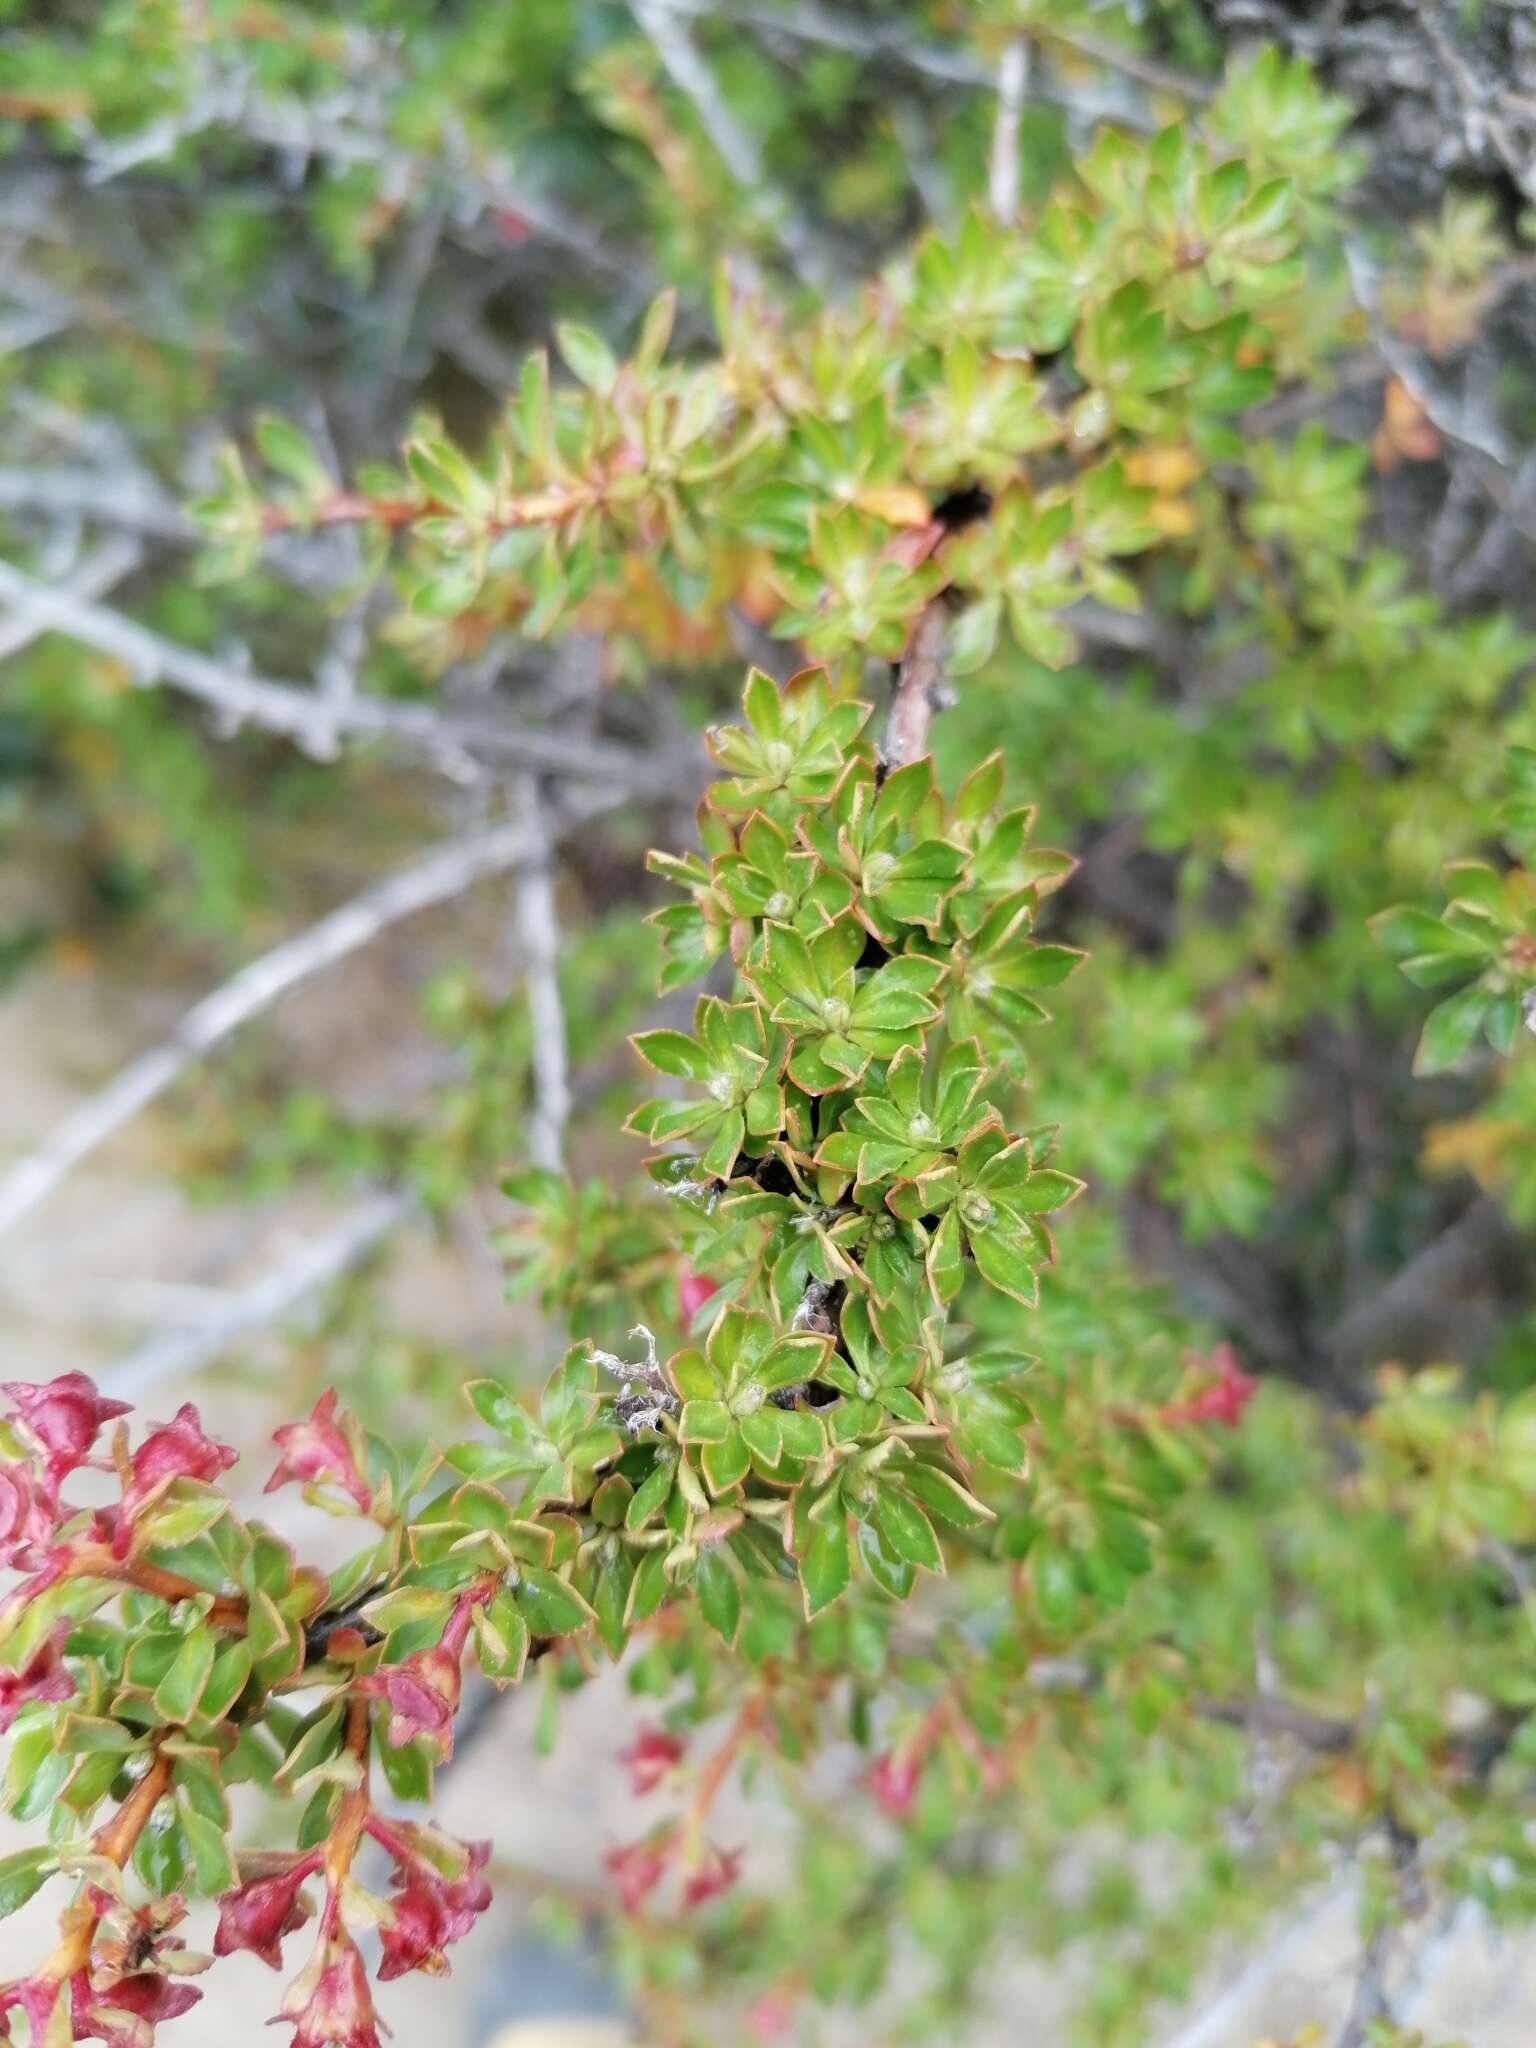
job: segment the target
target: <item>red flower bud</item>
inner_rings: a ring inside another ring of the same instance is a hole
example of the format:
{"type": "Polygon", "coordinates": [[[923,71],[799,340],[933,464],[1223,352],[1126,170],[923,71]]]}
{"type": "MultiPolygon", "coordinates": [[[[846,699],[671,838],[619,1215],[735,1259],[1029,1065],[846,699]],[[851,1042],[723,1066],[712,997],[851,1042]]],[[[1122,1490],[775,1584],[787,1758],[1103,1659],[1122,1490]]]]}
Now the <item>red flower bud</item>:
{"type": "Polygon", "coordinates": [[[10,1397],[26,1433],[46,1457],[49,1482],[55,1491],[60,1480],[88,1458],[103,1422],[128,1413],[130,1404],[102,1397],[87,1374],[75,1370],[46,1383],[4,1383],[0,1390],[10,1397]]]}
{"type": "Polygon", "coordinates": [[[459,1655],[441,1645],[414,1654],[399,1664],[361,1677],[354,1683],[357,1693],[386,1700],[390,1710],[386,1737],[391,1746],[400,1747],[422,1734],[433,1742],[445,1763],[452,1755],[454,1718],[458,1708],[462,1683],[459,1655]]]}
{"type": "Polygon", "coordinates": [[[604,1865],[614,1882],[623,1912],[635,1914],[663,1876],[676,1838],[670,1833],[615,1847],[603,1857],[604,1865]]]}
{"type": "Polygon", "coordinates": [[[322,1853],[317,1849],[285,1869],[252,1878],[220,1899],[220,1912],[213,1952],[220,1957],[245,1949],[254,1953],[274,1969],[281,1968],[281,1940],[304,1924],[310,1910],[299,1889],[322,1862],[322,1853]]]}
{"type": "Polygon", "coordinates": [[[685,1874],[682,1901],[685,1908],[691,1908],[704,1903],[729,1888],[737,1879],[742,1858],[741,1850],[725,1852],[706,1842],[701,1848],[693,1867],[685,1874]]]}
{"type": "Polygon", "coordinates": [[[1216,1368],[1216,1376],[1184,1401],[1166,1405],[1158,1412],[1162,1421],[1175,1425],[1189,1423],[1217,1423],[1235,1429],[1240,1423],[1246,1407],[1259,1389],[1259,1380],[1240,1370],[1232,1345],[1224,1342],[1215,1347],[1210,1361],[1216,1368]]]}
{"type": "Polygon", "coordinates": [[[75,1682],[61,1661],[61,1652],[69,1631],[69,1624],[62,1621],[33,1653],[29,1661],[18,1670],[0,1670],[0,1733],[8,1731],[23,1705],[36,1701],[58,1702],[72,1697],[76,1689],[75,1682]]]}
{"type": "Polygon", "coordinates": [[[685,1755],[685,1744],[678,1737],[660,1729],[643,1726],[638,1731],[632,1744],[620,1754],[620,1759],[628,1768],[630,1788],[637,1797],[654,1789],[685,1755]]]}
{"type": "Polygon", "coordinates": [[[685,1326],[691,1326],[693,1318],[702,1305],[719,1291],[719,1283],[696,1273],[691,1268],[684,1266],[679,1274],[677,1282],[677,1296],[680,1318],[685,1326]]]}
{"type": "Polygon", "coordinates": [[[287,1988],[276,2023],[287,2022],[295,2028],[292,2048],[379,2048],[379,2028],[361,1955],[352,1939],[338,1924],[333,1900],[322,1919],[323,1932],[307,1965],[287,1988]]]}
{"type": "Polygon", "coordinates": [[[29,1471],[21,1465],[0,1465],[0,1566],[29,1571],[38,1568],[53,1536],[55,1521],[53,1506],[29,1471]]]}
{"type": "Polygon", "coordinates": [[[910,1748],[888,1752],[877,1758],[869,1773],[870,1788],[880,1808],[892,1819],[904,1819],[912,1806],[924,1761],[925,1749],[910,1748]]]}
{"type": "Polygon", "coordinates": [[[330,1480],[348,1494],[361,1512],[367,1513],[372,1501],[372,1493],[359,1467],[359,1448],[350,1439],[345,1426],[336,1420],[336,1392],[330,1387],[319,1397],[308,1419],[280,1427],[273,1435],[282,1455],[264,1490],[270,1492],[293,1480],[306,1485],[330,1480]]]}
{"type": "Polygon", "coordinates": [[[209,1483],[236,1462],[237,1452],[212,1440],[202,1430],[199,1413],[192,1403],[184,1403],[170,1423],[154,1426],[132,1455],[130,1480],[121,1502],[121,1518],[124,1528],[145,1506],[178,1478],[209,1483]]]}
{"type": "Polygon", "coordinates": [[[482,1875],[490,1850],[489,1842],[458,1843],[434,1830],[406,1824],[392,1825],[373,1818],[368,1831],[384,1845],[396,1863],[392,1874],[391,1919],[380,1928],[382,1959],[378,1973],[384,1981],[417,1969],[435,1975],[448,1972],[444,1949],[469,1933],[477,1916],[490,1904],[491,1892],[482,1875]]]}

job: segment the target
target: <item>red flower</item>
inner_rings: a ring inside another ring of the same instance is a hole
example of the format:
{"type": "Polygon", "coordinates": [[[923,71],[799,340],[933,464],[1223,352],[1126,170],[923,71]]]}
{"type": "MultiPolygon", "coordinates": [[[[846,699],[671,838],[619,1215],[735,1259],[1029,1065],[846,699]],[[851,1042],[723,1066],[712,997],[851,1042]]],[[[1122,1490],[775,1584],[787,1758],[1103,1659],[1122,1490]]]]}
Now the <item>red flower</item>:
{"type": "Polygon", "coordinates": [[[359,1466],[360,1444],[353,1441],[355,1430],[336,1420],[336,1392],[330,1387],[320,1395],[308,1419],[279,1428],[273,1436],[283,1455],[263,1490],[270,1492],[293,1480],[306,1485],[329,1481],[341,1487],[364,1514],[370,1508],[373,1496],[359,1466]]]}
{"type": "Polygon", "coordinates": [[[490,1849],[489,1842],[459,1843],[436,1831],[406,1824],[396,1827],[373,1817],[368,1830],[393,1856],[391,1919],[381,1927],[382,1959],[378,1973],[382,1981],[419,1969],[434,1975],[446,1973],[448,1966],[443,1951],[470,1931],[477,1916],[489,1905],[492,1893],[482,1874],[490,1849]]]}
{"type": "Polygon", "coordinates": [[[719,1291],[719,1283],[696,1273],[690,1267],[684,1266],[679,1274],[677,1282],[677,1296],[680,1318],[685,1326],[691,1326],[693,1317],[704,1303],[719,1291]]]}
{"type": "Polygon", "coordinates": [[[178,1894],[134,1909],[123,1908],[109,1895],[93,1887],[86,1892],[90,1906],[104,1917],[86,1969],[71,1979],[71,2018],[75,2040],[97,2038],[113,2048],[146,2048],[158,2023],[180,2016],[199,2001],[201,1991],[176,1979],[201,1973],[211,1958],[188,1953],[181,1938],[170,1931],[185,1918],[185,1905],[178,1894]]]}
{"type": "Polygon", "coordinates": [[[877,1758],[869,1773],[869,1784],[878,1805],[892,1819],[904,1819],[912,1807],[926,1752],[922,1746],[886,1752],[877,1758]]]}
{"type": "Polygon", "coordinates": [[[660,1729],[642,1726],[628,1749],[620,1752],[620,1761],[627,1765],[631,1791],[639,1797],[654,1789],[685,1754],[685,1744],[677,1737],[660,1729]]]}
{"type": "Polygon", "coordinates": [[[737,1879],[742,1858],[742,1851],[725,1852],[706,1842],[702,1847],[694,1864],[684,1878],[682,1901],[685,1908],[691,1908],[704,1903],[729,1888],[737,1879]]]}
{"type": "Polygon", "coordinates": [[[299,1893],[303,1883],[320,1865],[323,1853],[317,1849],[285,1869],[254,1877],[221,1898],[219,1919],[214,1942],[214,1954],[221,1956],[248,1949],[274,1969],[281,1968],[281,1940],[304,1924],[310,1909],[299,1893]]]}
{"type": "Polygon", "coordinates": [[[75,1370],[46,1383],[4,1383],[0,1390],[10,1397],[25,1431],[45,1455],[50,1485],[56,1490],[59,1481],[88,1457],[103,1422],[128,1413],[130,1404],[102,1397],[87,1374],[75,1370]]]}
{"type": "Polygon", "coordinates": [[[132,1455],[130,1479],[121,1503],[121,1518],[124,1526],[177,1478],[209,1483],[236,1462],[236,1451],[209,1438],[202,1430],[199,1413],[192,1403],[184,1403],[170,1423],[155,1426],[132,1455]]]}
{"type": "Polygon", "coordinates": [[[779,2040],[787,2034],[793,2020],[795,2001],[791,1991],[783,1987],[774,1987],[759,1995],[747,2009],[747,2023],[755,2039],[764,2043],[779,2040]]]}
{"type": "Polygon", "coordinates": [[[1259,1389],[1259,1380],[1240,1370],[1232,1345],[1224,1342],[1216,1347],[1210,1358],[1217,1375],[1184,1401],[1166,1405],[1158,1412],[1162,1421],[1176,1425],[1187,1423],[1216,1423],[1235,1429],[1240,1423],[1246,1407],[1259,1389]]]}
{"type": "Polygon", "coordinates": [[[388,1667],[356,1679],[355,1690],[362,1695],[384,1699],[391,1710],[386,1732],[389,1745],[400,1748],[418,1735],[426,1735],[436,1747],[441,1760],[446,1762],[452,1755],[454,1719],[458,1708],[462,1683],[459,1657],[440,1645],[411,1655],[398,1666],[388,1667]]]}
{"type": "Polygon", "coordinates": [[[158,2023],[180,2016],[199,2002],[203,1993],[195,1986],[178,1982],[155,1971],[142,1971],[121,1976],[104,1988],[99,1988],[82,1973],[72,1981],[71,2017],[74,2040],[96,2038],[114,2048],[146,2048],[158,2023]]]}
{"type": "Polygon", "coordinates": [[[28,1470],[20,1465],[0,1465],[0,1566],[32,1571],[41,1563],[41,1553],[48,1548],[56,1525],[53,1506],[28,1470]]]}
{"type": "Polygon", "coordinates": [[[351,1938],[339,1925],[333,1898],[322,1915],[322,1934],[307,1965],[287,1988],[276,2023],[287,2022],[295,2028],[292,2048],[379,2048],[380,2032],[361,1955],[351,1938]]]}
{"type": "Polygon", "coordinates": [[[483,1591],[473,1591],[457,1600],[438,1645],[405,1658],[401,1663],[360,1677],[355,1683],[357,1693],[386,1700],[391,1710],[386,1733],[390,1746],[401,1747],[418,1735],[427,1735],[436,1746],[441,1760],[446,1763],[452,1756],[454,1718],[457,1712],[462,1688],[461,1660],[476,1605],[486,1597],[483,1591]]]}
{"type": "Polygon", "coordinates": [[[622,1910],[628,1914],[635,1914],[666,1871],[675,1837],[670,1833],[615,1847],[604,1856],[603,1862],[617,1889],[622,1910]]]}
{"type": "Polygon", "coordinates": [[[74,1681],[61,1661],[62,1648],[70,1630],[68,1622],[60,1622],[20,1670],[0,1670],[0,1733],[8,1731],[23,1705],[36,1701],[58,1702],[72,1697],[76,1689],[74,1681]]]}

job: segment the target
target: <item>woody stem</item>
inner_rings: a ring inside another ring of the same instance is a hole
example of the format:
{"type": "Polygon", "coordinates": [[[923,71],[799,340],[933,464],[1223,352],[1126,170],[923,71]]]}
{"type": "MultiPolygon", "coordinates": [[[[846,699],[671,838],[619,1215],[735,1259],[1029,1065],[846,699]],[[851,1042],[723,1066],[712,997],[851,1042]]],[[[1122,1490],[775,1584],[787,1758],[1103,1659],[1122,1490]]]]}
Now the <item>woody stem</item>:
{"type": "MultiPolygon", "coordinates": [[[[172,1767],[171,1758],[163,1751],[157,1751],[150,1765],[112,1817],[95,1836],[94,1851],[121,1869],[126,1864],[155,1807],[168,1788],[172,1767]]],[[[63,1914],[60,1941],[38,1974],[46,1981],[62,1983],[86,1966],[101,1915],[82,1897],[63,1914]]]]}
{"type": "MultiPolygon", "coordinates": [[[[81,1549],[70,1561],[63,1576],[71,1578],[89,1577],[129,1585],[172,1603],[203,1598],[207,1589],[145,1560],[117,1559],[104,1546],[81,1549]]],[[[247,1620],[247,1601],[240,1595],[215,1595],[206,1617],[212,1625],[243,1633],[247,1620]]]]}

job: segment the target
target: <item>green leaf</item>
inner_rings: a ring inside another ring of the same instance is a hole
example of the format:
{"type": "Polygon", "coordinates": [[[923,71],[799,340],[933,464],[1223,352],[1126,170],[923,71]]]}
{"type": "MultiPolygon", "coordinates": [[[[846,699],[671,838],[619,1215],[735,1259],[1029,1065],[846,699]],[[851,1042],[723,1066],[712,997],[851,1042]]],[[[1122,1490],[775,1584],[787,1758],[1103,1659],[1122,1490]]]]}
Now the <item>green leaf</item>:
{"type": "Polygon", "coordinates": [[[488,1601],[476,1610],[474,1624],[477,1658],[484,1675],[497,1683],[517,1681],[521,1678],[526,1661],[530,1638],[529,1627],[508,1589],[500,1586],[488,1601]]]}
{"type": "Polygon", "coordinates": [[[586,1627],[595,1619],[590,1606],[568,1583],[551,1572],[527,1566],[522,1570],[516,1596],[517,1604],[531,1632],[540,1637],[572,1634],[586,1627]]]}
{"type": "Polygon", "coordinates": [[[741,1618],[741,1591],[735,1576],[718,1548],[711,1547],[701,1551],[694,1575],[694,1586],[703,1619],[728,1645],[734,1643],[741,1618]]]}
{"type": "Polygon", "coordinates": [[[215,1897],[231,1889],[239,1880],[223,1828],[185,1801],[178,1801],[179,1819],[190,1855],[197,1893],[205,1897],[215,1897]]]}
{"type": "Polygon", "coordinates": [[[58,1853],[50,1844],[19,1850],[0,1859],[0,1919],[10,1915],[26,1903],[58,1868],[58,1853]]]}
{"type": "Polygon", "coordinates": [[[880,1488],[874,1506],[872,1519],[887,1549],[897,1558],[934,1572],[943,1572],[943,1555],[932,1525],[921,1508],[893,1487],[880,1488]]]}
{"type": "Polygon", "coordinates": [[[561,355],[570,369],[581,382],[600,395],[610,394],[617,380],[618,364],[612,351],[600,336],[587,327],[571,321],[560,321],[555,326],[556,341],[561,355]]]}
{"type": "Polygon", "coordinates": [[[800,1565],[803,1600],[807,1619],[812,1618],[834,1603],[848,1587],[851,1573],[850,1545],[846,1519],[840,1511],[835,1516],[811,1522],[808,1547],[800,1565]]]}
{"type": "Polygon", "coordinates": [[[184,1724],[193,1718],[213,1672],[218,1646],[213,1633],[205,1627],[195,1627],[188,1633],[169,1670],[154,1693],[155,1710],[164,1721],[184,1724]]]}
{"type": "Polygon", "coordinates": [[[1489,1013],[1493,998],[1481,983],[1475,983],[1433,1009],[1425,1023],[1414,1063],[1414,1071],[1421,1075],[1432,1075],[1454,1066],[1470,1048],[1489,1013]]]}

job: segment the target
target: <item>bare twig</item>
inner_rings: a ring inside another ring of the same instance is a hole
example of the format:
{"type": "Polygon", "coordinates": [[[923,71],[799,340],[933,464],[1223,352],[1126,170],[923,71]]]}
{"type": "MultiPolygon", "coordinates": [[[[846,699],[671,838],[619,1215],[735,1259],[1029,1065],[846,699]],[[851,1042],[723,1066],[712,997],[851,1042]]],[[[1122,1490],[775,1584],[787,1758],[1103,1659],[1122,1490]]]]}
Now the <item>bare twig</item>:
{"type": "Polygon", "coordinates": [[[534,1097],[528,1130],[528,1155],[535,1165],[558,1170],[563,1162],[563,1137],[571,1106],[566,1029],[558,978],[559,938],[549,831],[535,777],[523,777],[517,785],[518,806],[529,841],[529,856],[518,865],[515,884],[517,924],[529,1018],[534,1097]]]}
{"type": "Polygon", "coordinates": [[[1004,48],[998,67],[997,100],[989,159],[989,202],[994,218],[1002,225],[1012,224],[1018,211],[1020,194],[1020,165],[1019,154],[1021,119],[1029,80],[1029,46],[1023,36],[1014,36],[1004,48]]]}
{"type": "Polygon", "coordinates": [[[914,625],[907,650],[898,665],[893,695],[880,755],[886,770],[900,768],[920,758],[927,750],[928,734],[933,716],[946,702],[942,661],[948,618],[941,599],[934,599],[925,608],[914,625]]]}
{"type": "Polygon", "coordinates": [[[630,793],[665,794],[677,778],[667,765],[599,740],[574,740],[492,718],[476,719],[442,713],[431,707],[359,695],[339,704],[296,684],[262,678],[166,639],[124,615],[65,590],[51,589],[6,562],[0,562],[0,601],[39,626],[59,631],[123,663],[140,684],[162,682],[210,706],[233,727],[248,722],[287,738],[324,759],[332,755],[338,734],[380,738],[404,745],[438,763],[472,763],[477,756],[514,761],[520,768],[597,782],[630,793]]]}
{"type": "Polygon", "coordinates": [[[121,529],[149,539],[184,542],[197,538],[195,527],[146,473],[136,468],[45,467],[33,464],[0,467],[0,510],[49,519],[74,519],[121,529]]]}
{"type": "Polygon", "coordinates": [[[1372,338],[1381,357],[1439,434],[1468,457],[1479,482],[1509,520],[1526,538],[1536,540],[1536,526],[1520,508],[1510,488],[1510,477],[1516,465],[1516,453],[1486,420],[1475,417],[1472,408],[1459,402],[1438,385],[1425,363],[1395,332],[1380,311],[1378,269],[1356,239],[1346,237],[1343,247],[1353,291],[1370,327],[1372,338]]]}
{"type": "Polygon", "coordinates": [[[192,1064],[298,984],[331,967],[409,915],[453,899],[479,881],[531,859],[548,859],[548,840],[542,829],[520,819],[435,848],[420,860],[367,889],[310,927],[248,964],[187,1012],[167,1040],[128,1065],[106,1086],[82,1102],[56,1126],[39,1149],[16,1164],[0,1181],[0,1233],[11,1229],[54,1190],[70,1171],[166,1090],[192,1064]]]}
{"type": "Polygon", "coordinates": [[[228,1352],[235,1344],[292,1315],[309,1297],[359,1264],[413,1212],[414,1203],[402,1190],[384,1190],[360,1205],[333,1231],[320,1238],[307,1240],[299,1254],[267,1277],[234,1295],[224,1315],[216,1320],[154,1336],[119,1359],[101,1375],[101,1386],[116,1398],[140,1398],[148,1389],[168,1378],[197,1371],[228,1352]]]}
{"type": "MultiPolygon", "coordinates": [[[[107,539],[77,563],[68,575],[63,586],[73,595],[90,600],[103,596],[137,567],[143,558],[143,550],[138,541],[126,535],[117,535],[107,539]]],[[[0,661],[16,655],[47,629],[24,616],[0,621],[0,661]]]]}
{"type": "Polygon", "coordinates": [[[786,197],[768,184],[758,141],[738,119],[694,43],[673,0],[632,0],[633,12],[675,85],[690,100],[708,137],[738,185],[760,204],[762,215],[798,276],[824,288],[832,279],[834,268],[817,232],[786,197]]]}
{"type": "Polygon", "coordinates": [[[1536,164],[1528,152],[1521,152],[1496,103],[1498,95],[1478,82],[1430,0],[1415,0],[1415,13],[1445,75],[1451,79],[1462,108],[1463,135],[1469,154],[1475,159],[1482,157],[1485,138],[1525,199],[1536,199],[1536,164]]]}
{"type": "Polygon", "coordinates": [[[1461,1286],[1469,1273],[1479,1271],[1510,1237],[1510,1227],[1497,1203],[1485,1196],[1475,1199],[1456,1220],[1420,1250],[1380,1290],[1348,1311],[1331,1334],[1328,1347],[1335,1360],[1344,1364],[1371,1360],[1422,1322],[1427,1312],[1461,1286]]]}
{"type": "Polygon", "coordinates": [[[1354,1892],[1354,1880],[1343,1879],[1314,1897],[1296,1918],[1286,1925],[1214,1999],[1166,2040],[1163,2048],[1226,2048],[1254,2004],[1295,1958],[1305,1955],[1326,1925],[1345,1908],[1354,1892]]]}

